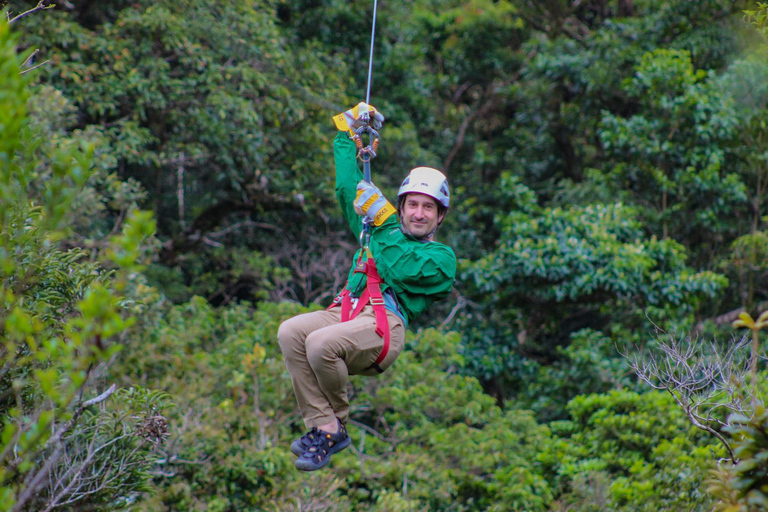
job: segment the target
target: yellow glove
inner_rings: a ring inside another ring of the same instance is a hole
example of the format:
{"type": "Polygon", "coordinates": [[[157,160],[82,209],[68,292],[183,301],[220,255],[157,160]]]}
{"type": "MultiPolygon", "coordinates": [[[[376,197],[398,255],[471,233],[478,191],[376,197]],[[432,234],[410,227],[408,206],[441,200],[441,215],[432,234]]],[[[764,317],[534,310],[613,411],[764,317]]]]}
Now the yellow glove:
{"type": "Polygon", "coordinates": [[[379,130],[382,126],[385,118],[376,108],[365,103],[361,102],[356,106],[333,117],[334,122],[338,130],[347,132],[354,131],[360,127],[366,125],[372,126],[375,130],[379,130]]]}
{"type": "Polygon", "coordinates": [[[377,227],[383,224],[392,214],[397,213],[392,204],[386,199],[378,188],[374,185],[365,181],[361,181],[357,186],[357,192],[354,206],[360,209],[365,216],[377,227]]]}

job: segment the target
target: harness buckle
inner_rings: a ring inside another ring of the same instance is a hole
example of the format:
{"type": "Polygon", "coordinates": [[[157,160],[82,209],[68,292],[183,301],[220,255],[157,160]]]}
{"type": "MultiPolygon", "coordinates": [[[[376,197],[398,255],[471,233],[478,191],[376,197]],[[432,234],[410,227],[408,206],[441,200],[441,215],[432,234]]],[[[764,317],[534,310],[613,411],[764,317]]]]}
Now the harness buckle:
{"type": "Polygon", "coordinates": [[[385,302],[383,298],[380,299],[376,298],[370,297],[369,301],[372,306],[384,306],[385,302]]]}

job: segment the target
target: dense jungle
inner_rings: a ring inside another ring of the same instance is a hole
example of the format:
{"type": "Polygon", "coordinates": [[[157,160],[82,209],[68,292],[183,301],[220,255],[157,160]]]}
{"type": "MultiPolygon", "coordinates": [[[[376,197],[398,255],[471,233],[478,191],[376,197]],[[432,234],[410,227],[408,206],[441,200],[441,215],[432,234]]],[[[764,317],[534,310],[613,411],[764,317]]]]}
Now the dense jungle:
{"type": "Polygon", "coordinates": [[[0,0],[0,420],[0,511],[741,511],[768,510],[768,412],[765,407],[768,264],[768,5],[744,0],[382,0],[378,6],[370,102],[386,116],[371,176],[389,198],[410,168],[423,164],[444,170],[452,187],[452,206],[436,237],[454,249],[460,265],[452,294],[409,327],[405,349],[393,367],[378,377],[351,378],[351,445],[320,472],[297,472],[288,446],[304,429],[275,334],[282,320],[327,306],[344,284],[357,245],[334,196],[333,117],[365,99],[374,1],[344,0],[0,0]]]}

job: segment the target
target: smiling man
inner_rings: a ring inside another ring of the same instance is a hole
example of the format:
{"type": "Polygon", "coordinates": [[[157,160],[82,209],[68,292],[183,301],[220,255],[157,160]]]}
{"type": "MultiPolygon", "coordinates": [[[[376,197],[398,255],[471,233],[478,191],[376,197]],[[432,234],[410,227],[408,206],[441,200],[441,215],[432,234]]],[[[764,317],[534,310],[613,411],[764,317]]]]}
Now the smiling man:
{"type": "MultiPolygon", "coordinates": [[[[398,193],[398,208],[401,224],[401,229],[406,233],[421,241],[432,241],[437,229],[446,215],[449,204],[449,196],[447,180],[441,172],[435,169],[427,167],[419,167],[412,170],[402,184],[398,193]]],[[[367,188],[367,184],[363,183],[360,188],[367,188]]]]}
{"type": "Polygon", "coordinates": [[[435,168],[417,167],[411,170],[398,191],[397,210],[372,183],[365,182],[357,164],[355,144],[348,134],[351,126],[362,118],[384,120],[371,106],[361,104],[335,118],[339,131],[334,142],[336,170],[336,192],[342,212],[354,235],[359,239],[365,221],[369,226],[370,239],[368,245],[356,253],[347,284],[329,309],[296,316],[283,323],[278,332],[278,339],[293,385],[299,408],[308,432],[292,443],[291,450],[297,457],[296,468],[311,472],[326,465],[332,455],[351,444],[346,428],[350,408],[346,388],[349,375],[376,375],[388,369],[402,351],[408,322],[429,309],[432,303],[447,296],[452,288],[456,271],[456,257],[449,247],[433,239],[449,208],[450,194],[446,177],[435,168]]]}

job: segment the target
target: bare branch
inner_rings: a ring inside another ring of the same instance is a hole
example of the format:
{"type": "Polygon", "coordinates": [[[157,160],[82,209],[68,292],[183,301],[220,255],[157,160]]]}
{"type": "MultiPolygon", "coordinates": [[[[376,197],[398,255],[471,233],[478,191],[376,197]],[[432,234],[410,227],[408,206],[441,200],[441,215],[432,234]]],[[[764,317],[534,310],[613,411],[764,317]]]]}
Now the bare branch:
{"type": "Polygon", "coordinates": [[[175,455],[169,456],[171,457],[156,460],[154,464],[161,465],[167,464],[190,465],[200,465],[208,463],[210,460],[209,458],[205,458],[198,460],[189,460],[181,459],[175,455]]]}
{"type": "Polygon", "coordinates": [[[442,326],[447,326],[453,319],[458,312],[462,309],[466,307],[467,301],[464,296],[457,292],[458,296],[456,304],[452,309],[446,319],[442,322],[442,326]]]}
{"type": "Polygon", "coordinates": [[[480,106],[473,109],[462,121],[456,137],[456,141],[443,162],[443,171],[448,172],[451,164],[454,159],[463,145],[465,136],[470,124],[479,118],[481,118],[488,114],[492,109],[494,107],[496,98],[493,96],[480,106]]]}
{"type": "Polygon", "coordinates": [[[48,477],[51,470],[58,462],[62,455],[65,446],[61,442],[63,436],[69,432],[75,425],[85,410],[89,407],[104,401],[115,392],[116,386],[113,384],[110,388],[100,395],[81,404],[66,423],[55,431],[51,438],[47,441],[43,451],[55,447],[50,457],[47,458],[45,464],[37,473],[32,472],[28,475],[34,475],[29,481],[25,481],[24,490],[15,504],[12,510],[15,511],[22,510],[28,501],[33,497],[44,480],[48,477]]]}
{"type": "Polygon", "coordinates": [[[728,442],[720,432],[720,428],[727,425],[727,412],[736,412],[750,416],[749,403],[753,394],[743,384],[749,371],[749,355],[745,349],[750,346],[750,339],[746,336],[724,344],[712,340],[705,342],[686,336],[679,338],[657,327],[657,333],[650,349],[629,354],[622,352],[622,356],[628,360],[632,369],[641,380],[655,389],[667,391],[686,414],[693,425],[717,438],[727,450],[733,463],[738,462],[728,442]]]}
{"type": "Polygon", "coordinates": [[[22,75],[34,70],[50,62],[50,60],[46,60],[38,64],[31,67],[27,67],[35,56],[39,53],[40,49],[35,49],[24,61],[20,66],[20,69],[23,69],[20,74],[22,75]]]}
{"type": "Polygon", "coordinates": [[[112,384],[107,390],[100,395],[92,399],[82,403],[79,409],[81,413],[87,408],[102,402],[104,401],[116,391],[116,385],[112,384]]]}
{"type": "Polygon", "coordinates": [[[389,443],[393,443],[397,440],[387,437],[369,426],[354,420],[349,420],[349,423],[354,425],[357,427],[370,433],[381,440],[389,443]]]}
{"type": "Polygon", "coordinates": [[[247,220],[245,221],[239,222],[221,230],[206,234],[207,238],[220,238],[232,232],[245,228],[256,228],[275,231],[282,229],[272,224],[247,220]]]}
{"type": "Polygon", "coordinates": [[[32,67],[26,69],[22,71],[21,72],[22,75],[34,70],[50,62],[50,60],[46,60],[32,67]]]}
{"type": "MultiPolygon", "coordinates": [[[[82,488],[98,478],[82,478],[82,474],[89,466],[94,457],[103,450],[123,439],[130,437],[133,434],[123,434],[123,435],[113,438],[110,441],[99,446],[94,449],[95,441],[95,437],[91,442],[84,460],[79,463],[70,463],[65,465],[66,469],[64,473],[52,487],[64,487],[50,501],[44,512],[48,512],[58,506],[62,506],[82,499],[89,494],[100,491],[104,489],[104,485],[100,485],[95,489],[89,491],[74,493],[73,490],[82,488]],[[71,497],[66,501],[60,501],[67,496],[71,497]]],[[[106,485],[117,476],[113,476],[105,481],[106,485]]],[[[100,477],[104,474],[103,470],[95,473],[100,477]]]]}
{"type": "Polygon", "coordinates": [[[41,10],[45,10],[54,8],[55,4],[45,6],[45,0],[39,0],[38,4],[35,7],[12,18],[9,11],[7,14],[8,22],[9,25],[28,15],[41,10]]]}

